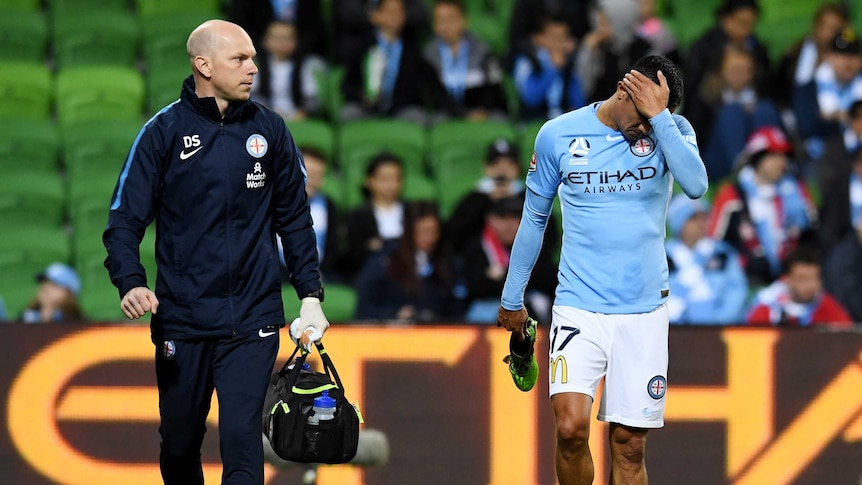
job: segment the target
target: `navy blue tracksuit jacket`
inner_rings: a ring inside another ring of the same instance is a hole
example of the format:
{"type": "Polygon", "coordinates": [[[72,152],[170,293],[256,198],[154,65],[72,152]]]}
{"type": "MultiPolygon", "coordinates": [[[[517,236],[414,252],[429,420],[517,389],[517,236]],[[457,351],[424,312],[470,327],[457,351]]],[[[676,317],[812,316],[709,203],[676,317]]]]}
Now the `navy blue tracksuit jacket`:
{"type": "Polygon", "coordinates": [[[131,288],[148,285],[139,255],[139,246],[148,225],[156,220],[156,258],[158,273],[154,292],[161,303],[151,322],[154,343],[163,340],[231,336],[275,324],[284,325],[279,262],[274,233],[282,237],[285,260],[298,296],[306,295],[321,286],[312,222],[305,194],[305,171],[303,159],[281,117],[253,101],[231,104],[222,119],[214,98],[197,98],[191,75],[184,83],[180,99],[159,112],[148,121],[136,137],[115,188],[108,222],[103,238],[108,254],[105,265],[122,298],[131,288]]]}

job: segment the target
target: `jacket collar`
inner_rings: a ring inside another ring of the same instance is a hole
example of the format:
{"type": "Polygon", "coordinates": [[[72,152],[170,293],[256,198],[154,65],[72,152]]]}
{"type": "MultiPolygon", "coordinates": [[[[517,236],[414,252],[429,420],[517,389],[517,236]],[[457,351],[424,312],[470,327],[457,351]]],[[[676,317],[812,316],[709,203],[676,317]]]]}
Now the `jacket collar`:
{"type": "Polygon", "coordinates": [[[195,110],[207,117],[219,122],[230,122],[238,120],[248,104],[248,100],[229,104],[224,116],[222,117],[214,97],[208,97],[202,98],[197,96],[195,92],[195,84],[194,77],[191,75],[184,80],[181,96],[181,100],[190,105],[195,110]]]}

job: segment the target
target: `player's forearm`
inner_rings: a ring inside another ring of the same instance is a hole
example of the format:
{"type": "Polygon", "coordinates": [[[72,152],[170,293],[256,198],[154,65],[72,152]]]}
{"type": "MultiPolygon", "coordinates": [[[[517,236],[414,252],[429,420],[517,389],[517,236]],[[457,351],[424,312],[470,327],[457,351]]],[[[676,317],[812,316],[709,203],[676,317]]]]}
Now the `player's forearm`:
{"type": "Polygon", "coordinates": [[[553,200],[542,197],[527,189],[526,198],[521,223],[515,239],[510,258],[510,263],[502,295],[502,305],[505,310],[518,310],[524,306],[524,293],[532,271],[538,258],[543,242],[543,235],[548,221],[553,200]]]}
{"type": "Polygon", "coordinates": [[[664,110],[650,120],[659,144],[665,155],[666,162],[670,171],[685,193],[692,198],[698,198],[704,195],[708,187],[708,180],[705,166],[700,157],[696,143],[694,131],[687,129],[685,135],[681,130],[668,110],[664,110]]]}

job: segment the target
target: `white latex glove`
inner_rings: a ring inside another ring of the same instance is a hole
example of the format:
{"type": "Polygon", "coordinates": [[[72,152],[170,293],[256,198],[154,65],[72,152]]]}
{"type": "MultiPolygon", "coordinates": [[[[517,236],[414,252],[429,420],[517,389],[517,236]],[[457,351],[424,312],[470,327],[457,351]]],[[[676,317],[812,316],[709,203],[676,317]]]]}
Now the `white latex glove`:
{"type": "Polygon", "coordinates": [[[315,297],[307,297],[302,299],[299,318],[295,319],[290,326],[290,331],[291,337],[294,342],[299,342],[306,350],[311,351],[313,347],[313,343],[322,339],[323,335],[330,325],[322,310],[319,299],[315,297]]]}

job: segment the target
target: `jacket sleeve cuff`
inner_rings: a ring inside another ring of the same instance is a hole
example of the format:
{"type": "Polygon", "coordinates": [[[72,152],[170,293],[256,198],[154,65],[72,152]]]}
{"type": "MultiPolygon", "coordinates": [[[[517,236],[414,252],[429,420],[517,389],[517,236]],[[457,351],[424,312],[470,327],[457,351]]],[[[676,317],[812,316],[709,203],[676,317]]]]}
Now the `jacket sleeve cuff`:
{"type": "Polygon", "coordinates": [[[132,289],[138,287],[147,287],[147,284],[145,280],[139,277],[130,277],[122,281],[118,288],[119,290],[119,295],[121,299],[132,289]]]}
{"type": "Polygon", "coordinates": [[[322,287],[320,280],[315,280],[296,286],[296,292],[298,299],[302,300],[301,299],[310,293],[322,287]]]}

